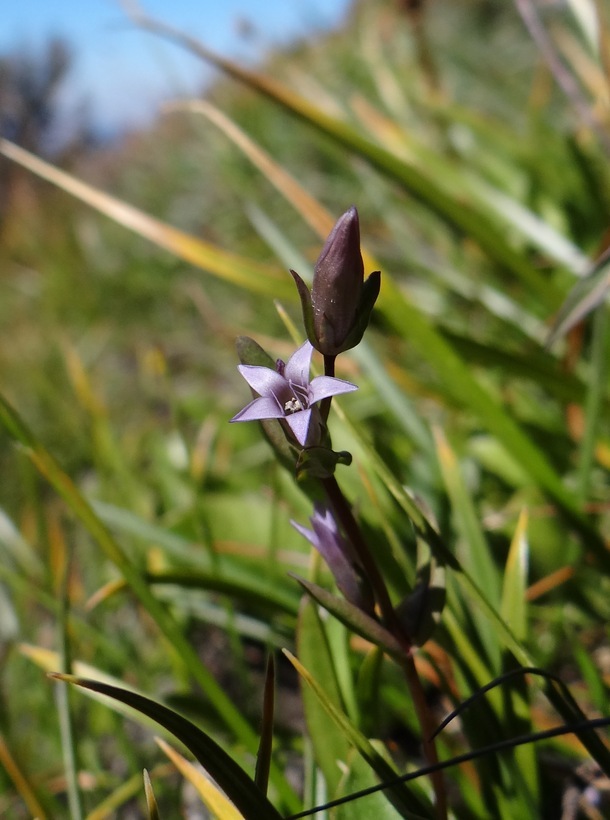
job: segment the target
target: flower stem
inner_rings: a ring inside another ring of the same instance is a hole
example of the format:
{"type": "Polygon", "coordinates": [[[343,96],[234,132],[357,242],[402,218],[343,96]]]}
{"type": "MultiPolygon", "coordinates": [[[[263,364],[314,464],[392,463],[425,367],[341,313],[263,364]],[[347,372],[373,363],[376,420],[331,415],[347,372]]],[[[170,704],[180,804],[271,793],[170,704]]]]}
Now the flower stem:
{"type": "MultiPolygon", "coordinates": [[[[335,365],[336,355],[328,355],[324,354],[324,376],[335,377],[335,365]]],[[[320,414],[325,425],[327,422],[331,407],[332,401],[332,395],[320,401],[320,414]]]]}
{"type": "MultiPolygon", "coordinates": [[[[397,616],[384,581],[371,554],[360,527],[353,514],[352,510],[334,476],[321,481],[334,512],[346,535],[350,540],[366,575],[374,591],[385,625],[399,642],[404,652],[403,668],[422,734],[422,749],[427,765],[438,764],[438,756],[433,735],[434,727],[422,684],[416,668],[413,656],[413,643],[397,616]]],[[[435,795],[436,809],[439,820],[446,820],[447,814],[446,795],[442,771],[437,771],[430,776],[435,795]]]]}
{"type": "Polygon", "coordinates": [[[360,528],[345,497],[342,492],[334,476],[320,480],[323,486],[334,512],[338,519],[346,535],[352,544],[360,562],[363,570],[373,589],[381,611],[382,617],[388,627],[401,643],[406,653],[411,650],[412,644],[398,620],[390,599],[387,588],[371,555],[360,528]]]}
{"type": "MultiPolygon", "coordinates": [[[[433,737],[434,727],[431,714],[427,704],[424,690],[416,668],[413,654],[409,653],[405,658],[403,665],[406,680],[420,726],[422,734],[421,740],[423,754],[427,764],[431,766],[437,764],[439,760],[435,741],[433,737]]],[[[447,806],[446,793],[443,772],[439,770],[431,773],[430,777],[434,791],[437,816],[440,820],[447,820],[447,806]]]]}

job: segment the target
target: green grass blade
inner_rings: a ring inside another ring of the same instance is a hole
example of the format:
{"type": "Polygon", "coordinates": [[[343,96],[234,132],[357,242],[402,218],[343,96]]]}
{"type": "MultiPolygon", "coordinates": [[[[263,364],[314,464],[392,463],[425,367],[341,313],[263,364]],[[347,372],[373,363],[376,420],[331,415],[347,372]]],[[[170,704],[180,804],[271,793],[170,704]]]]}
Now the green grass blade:
{"type": "Polygon", "coordinates": [[[165,706],[131,691],[112,686],[101,682],[59,674],[53,677],[117,700],[142,713],[161,725],[185,745],[231,799],[248,820],[281,820],[280,815],[253,781],[223,749],[204,732],[180,715],[165,706]]]}
{"type": "MultiPolygon", "coordinates": [[[[284,653],[313,692],[318,701],[341,735],[350,745],[355,747],[369,765],[383,781],[393,781],[396,776],[395,770],[391,767],[368,739],[351,723],[349,719],[328,696],[323,684],[314,677],[287,649],[284,653]]],[[[391,801],[406,818],[429,818],[433,816],[433,809],[425,800],[409,790],[395,790],[391,786],[388,790],[388,796],[391,801]]],[[[327,720],[327,735],[329,730],[327,720]]]]}
{"type": "Polygon", "coordinates": [[[511,625],[513,632],[518,640],[523,641],[527,638],[527,605],[526,596],[529,550],[526,533],[528,520],[526,513],[522,511],[511,544],[504,572],[500,613],[502,618],[511,625]]]}
{"type": "MultiPolygon", "coordinates": [[[[341,764],[345,762],[351,745],[341,733],[328,731],[328,719],[326,713],[310,690],[306,687],[302,693],[305,716],[309,736],[313,747],[315,762],[320,768],[326,781],[328,794],[335,795],[341,778],[341,764]]],[[[327,697],[338,709],[341,705],[341,696],[337,677],[325,630],[313,601],[305,597],[301,605],[297,635],[297,645],[299,653],[306,663],[315,666],[318,675],[327,697]]]]}

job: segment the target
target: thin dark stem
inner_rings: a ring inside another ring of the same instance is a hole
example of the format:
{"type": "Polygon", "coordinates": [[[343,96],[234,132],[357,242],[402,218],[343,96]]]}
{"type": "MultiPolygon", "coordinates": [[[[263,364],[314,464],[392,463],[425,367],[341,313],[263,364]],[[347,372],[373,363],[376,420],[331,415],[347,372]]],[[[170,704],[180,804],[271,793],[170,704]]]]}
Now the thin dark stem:
{"type": "Polygon", "coordinates": [[[387,588],[371,555],[360,528],[345,497],[342,492],[334,476],[322,480],[322,484],[335,514],[339,521],[347,537],[352,544],[360,562],[363,570],[373,589],[381,611],[382,617],[387,627],[401,643],[406,653],[411,651],[412,643],[399,622],[391,602],[387,588]]]}
{"type": "MultiPolygon", "coordinates": [[[[422,734],[422,749],[424,758],[429,766],[437,765],[439,761],[434,734],[435,725],[427,703],[424,690],[416,668],[413,654],[409,653],[405,658],[403,666],[407,683],[419,722],[422,734]]],[[[441,770],[431,771],[430,776],[435,796],[437,817],[441,820],[447,820],[447,803],[444,777],[441,770]]]]}
{"type": "MultiPolygon", "coordinates": [[[[366,576],[370,582],[386,626],[400,643],[404,651],[403,667],[407,684],[411,695],[422,733],[422,749],[427,763],[432,766],[439,762],[434,736],[434,724],[428,708],[423,687],[417,672],[412,652],[413,644],[399,620],[393,606],[385,583],[372,557],[361,530],[353,514],[350,506],[334,477],[322,479],[322,484],[335,514],[343,529],[353,546],[366,576]]],[[[446,795],[442,771],[435,771],[430,775],[435,795],[438,820],[445,820],[447,813],[446,795]]]]}
{"type": "MultiPolygon", "coordinates": [[[[332,355],[324,355],[324,372],[325,376],[335,377],[335,364],[336,356],[332,355]]],[[[332,402],[332,396],[320,401],[320,411],[323,422],[326,423],[328,419],[332,402]]]]}

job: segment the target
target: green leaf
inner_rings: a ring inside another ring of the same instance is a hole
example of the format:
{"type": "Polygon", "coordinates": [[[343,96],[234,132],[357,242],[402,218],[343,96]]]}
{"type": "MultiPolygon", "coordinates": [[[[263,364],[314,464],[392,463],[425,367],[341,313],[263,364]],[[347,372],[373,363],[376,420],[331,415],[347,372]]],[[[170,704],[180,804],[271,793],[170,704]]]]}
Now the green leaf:
{"type": "MultiPolygon", "coordinates": [[[[336,808],[333,816],[334,820],[368,820],[373,817],[377,820],[399,820],[403,817],[389,801],[383,792],[377,792],[369,796],[342,805],[336,808]]],[[[341,782],[339,794],[350,794],[367,788],[377,783],[377,779],[367,762],[352,749],[349,757],[347,770],[341,782]]],[[[380,754],[384,751],[379,748],[380,754]]]]}
{"type": "Polygon", "coordinates": [[[344,599],[337,596],[325,589],[292,573],[290,573],[309,595],[347,627],[357,634],[379,647],[400,662],[404,657],[404,653],[398,641],[377,621],[355,606],[344,599]]]}
{"type": "MultiPolygon", "coordinates": [[[[284,653],[310,688],[326,713],[332,720],[342,737],[357,749],[359,753],[381,780],[391,782],[387,789],[388,798],[404,817],[419,820],[434,817],[434,812],[432,806],[424,795],[419,796],[404,784],[395,782],[396,772],[379,753],[374,746],[351,722],[348,718],[329,697],[322,681],[315,678],[287,649],[284,653]]],[[[328,721],[326,721],[326,735],[331,737],[328,727],[328,721]]]]}
{"type": "Polygon", "coordinates": [[[418,549],[418,561],[416,582],[411,592],[397,607],[397,614],[401,623],[406,626],[406,632],[415,646],[421,646],[429,639],[440,622],[446,600],[445,577],[445,567],[438,562],[422,538],[418,535],[417,539],[418,549]]]}
{"type": "MultiPolygon", "coordinates": [[[[306,724],[313,748],[316,763],[320,768],[325,778],[329,794],[335,796],[341,777],[341,764],[345,763],[351,744],[340,732],[329,731],[327,715],[317,699],[306,686],[302,694],[306,724]]],[[[301,605],[297,631],[297,644],[299,655],[304,658],[305,662],[314,666],[328,698],[337,708],[341,708],[341,696],[327,637],[314,603],[309,598],[304,598],[301,605]]]]}
{"type": "Polygon", "coordinates": [[[529,548],[526,535],[528,519],[525,510],[520,516],[511,544],[505,567],[500,612],[501,617],[510,624],[516,638],[521,641],[525,641],[527,634],[527,607],[526,594],[529,552],[529,548]]]}

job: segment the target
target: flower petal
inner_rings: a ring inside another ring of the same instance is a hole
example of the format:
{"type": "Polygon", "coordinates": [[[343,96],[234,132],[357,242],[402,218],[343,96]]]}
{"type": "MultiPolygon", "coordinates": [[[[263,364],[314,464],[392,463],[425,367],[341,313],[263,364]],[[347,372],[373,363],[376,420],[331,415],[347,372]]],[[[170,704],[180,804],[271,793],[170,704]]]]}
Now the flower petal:
{"type": "Polygon", "coordinates": [[[337,378],[326,376],[318,376],[313,379],[309,387],[309,394],[310,404],[315,403],[325,398],[336,395],[353,391],[358,389],[357,385],[351,383],[337,378]]]}
{"type": "Polygon", "coordinates": [[[318,539],[314,532],[301,525],[297,522],[291,519],[290,524],[318,550],[318,539]]]}
{"type": "Polygon", "coordinates": [[[290,414],[286,416],[286,420],[298,442],[303,446],[305,446],[307,441],[307,437],[309,429],[311,417],[311,409],[305,409],[305,410],[290,414]]]}
{"type": "Polygon", "coordinates": [[[309,341],[306,341],[290,358],[285,366],[284,375],[287,380],[306,387],[309,383],[309,375],[313,348],[309,341]]]}
{"type": "Polygon", "coordinates": [[[275,397],[282,407],[284,403],[283,398],[290,390],[287,380],[278,373],[271,369],[263,366],[243,365],[238,365],[238,369],[240,373],[252,389],[256,391],[259,395],[266,397],[275,397]]]}
{"type": "Polygon", "coordinates": [[[248,421],[275,418],[283,418],[286,414],[274,398],[261,397],[255,399],[234,416],[230,421],[233,422],[248,421]]]}
{"type": "Polygon", "coordinates": [[[314,515],[311,519],[313,532],[293,521],[290,522],[295,529],[308,540],[324,559],[335,579],[337,586],[349,602],[366,611],[370,608],[365,600],[358,574],[350,560],[346,551],[346,541],[340,534],[331,512],[316,505],[314,515]]]}

